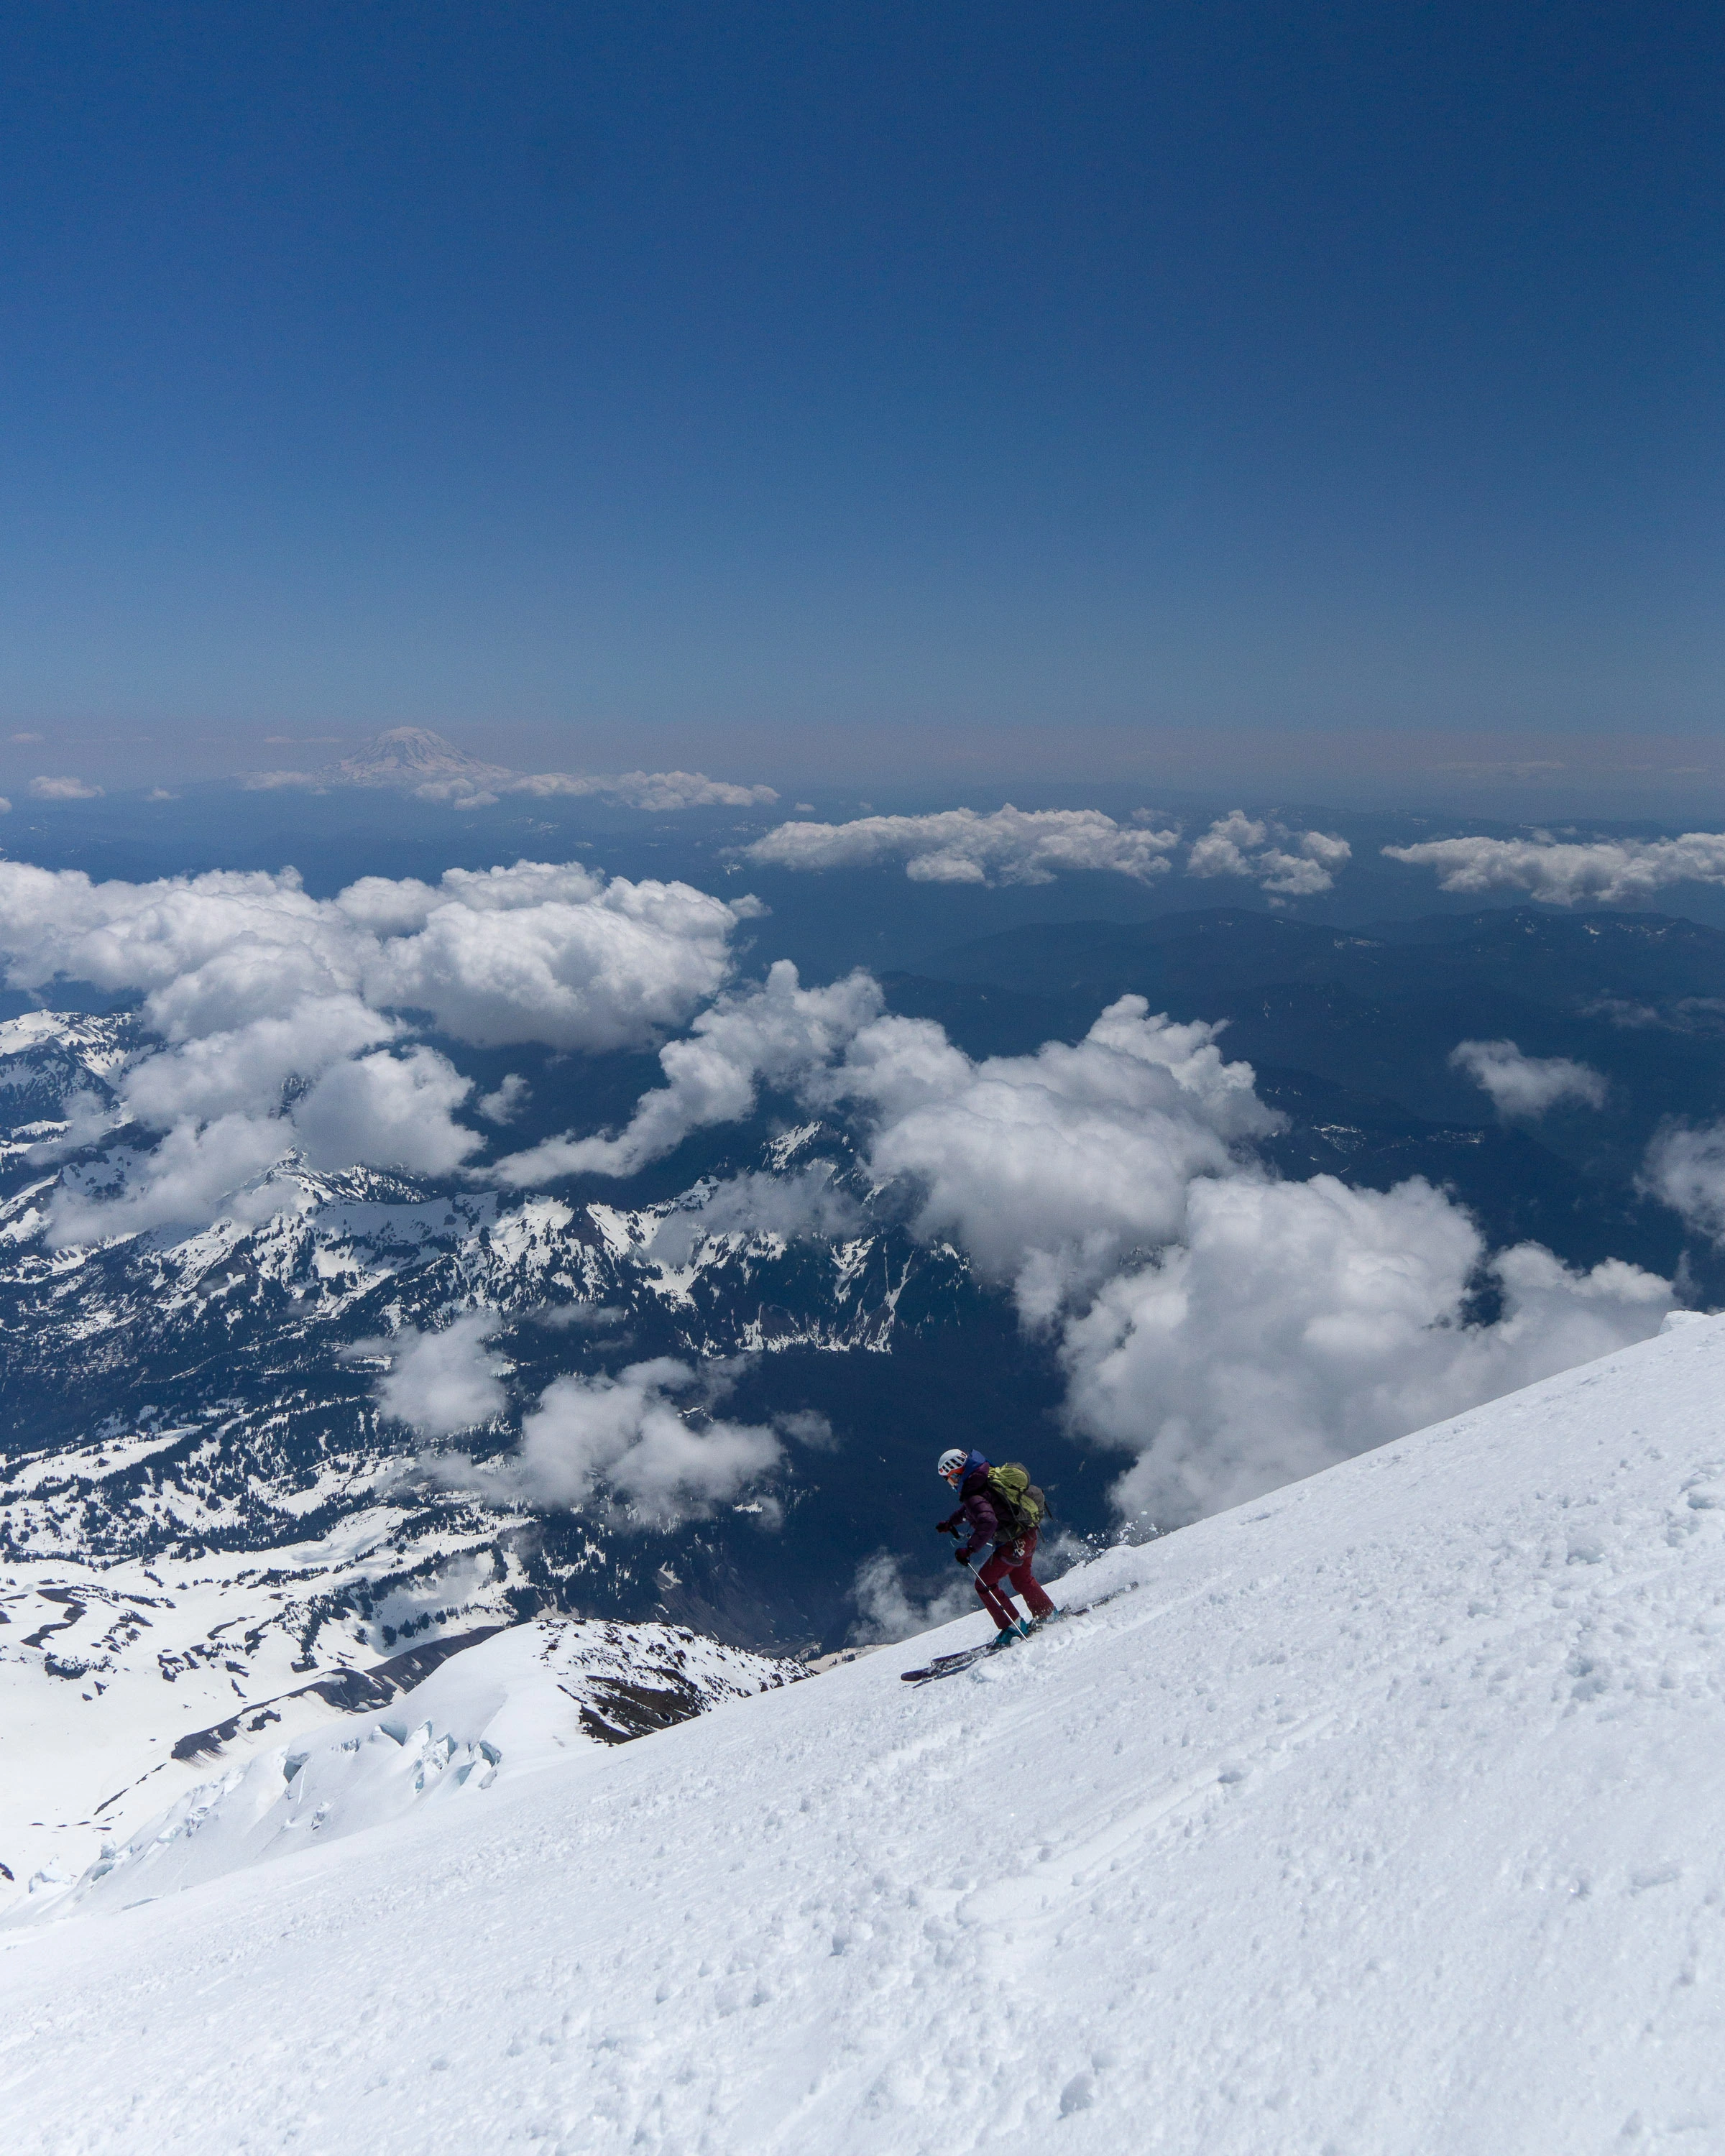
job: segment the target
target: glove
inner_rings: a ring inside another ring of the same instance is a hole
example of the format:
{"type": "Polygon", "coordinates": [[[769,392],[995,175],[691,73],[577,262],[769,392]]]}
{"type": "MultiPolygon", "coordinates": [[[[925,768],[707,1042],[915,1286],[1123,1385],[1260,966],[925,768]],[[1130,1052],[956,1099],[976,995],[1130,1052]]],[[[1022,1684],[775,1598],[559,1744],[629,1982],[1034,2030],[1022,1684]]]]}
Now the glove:
{"type": "Polygon", "coordinates": [[[952,1521],[947,1520],[936,1524],[935,1531],[944,1535],[955,1535],[957,1530],[952,1521]]]}
{"type": "Polygon", "coordinates": [[[954,1554],[957,1561],[961,1566],[969,1568],[969,1563],[968,1556],[963,1547],[955,1549],[954,1554]]]}

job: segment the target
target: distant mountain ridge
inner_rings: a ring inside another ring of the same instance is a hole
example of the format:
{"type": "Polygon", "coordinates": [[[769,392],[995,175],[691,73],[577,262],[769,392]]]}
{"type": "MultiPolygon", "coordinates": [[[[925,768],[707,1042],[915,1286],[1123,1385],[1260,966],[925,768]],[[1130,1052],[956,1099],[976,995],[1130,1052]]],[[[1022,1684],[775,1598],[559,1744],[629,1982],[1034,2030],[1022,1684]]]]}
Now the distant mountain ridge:
{"type": "Polygon", "coordinates": [[[1599,911],[1572,916],[1522,906],[1345,928],[1236,907],[1205,908],[1127,924],[1104,920],[1031,924],[952,947],[922,963],[917,970],[932,978],[993,983],[1030,993],[1106,998],[1156,982],[1207,990],[1336,981],[1359,991],[1405,988],[1410,947],[1423,952],[1423,988],[1435,973],[1473,987],[1512,975],[1520,990],[1547,998],[1632,991],[1639,996],[1725,997],[1725,931],[1672,916],[1599,911]]]}

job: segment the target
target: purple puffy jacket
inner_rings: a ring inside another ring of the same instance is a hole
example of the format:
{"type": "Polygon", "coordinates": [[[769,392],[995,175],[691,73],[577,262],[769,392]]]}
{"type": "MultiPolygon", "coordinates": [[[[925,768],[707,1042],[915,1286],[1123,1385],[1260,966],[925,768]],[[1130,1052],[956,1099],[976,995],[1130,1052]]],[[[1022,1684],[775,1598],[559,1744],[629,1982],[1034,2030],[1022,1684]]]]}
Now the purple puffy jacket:
{"type": "Polygon", "coordinates": [[[957,1530],[961,1522],[968,1522],[972,1531],[970,1539],[961,1551],[967,1561],[986,1545],[1014,1540],[1013,1536],[1002,1527],[989,1494],[987,1465],[969,1473],[961,1486],[959,1507],[942,1524],[943,1531],[957,1530]]]}

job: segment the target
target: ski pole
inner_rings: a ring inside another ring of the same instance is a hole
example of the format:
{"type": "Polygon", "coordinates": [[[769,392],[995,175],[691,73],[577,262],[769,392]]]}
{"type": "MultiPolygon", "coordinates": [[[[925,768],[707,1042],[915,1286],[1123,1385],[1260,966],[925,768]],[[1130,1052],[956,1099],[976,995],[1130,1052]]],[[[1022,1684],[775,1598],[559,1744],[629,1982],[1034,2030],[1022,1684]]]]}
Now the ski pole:
{"type": "MultiPolygon", "coordinates": [[[[963,1561],[969,1575],[980,1584],[980,1572],[968,1557],[963,1557],[963,1561]]],[[[955,1546],[957,1539],[957,1533],[954,1530],[955,1546]]]]}

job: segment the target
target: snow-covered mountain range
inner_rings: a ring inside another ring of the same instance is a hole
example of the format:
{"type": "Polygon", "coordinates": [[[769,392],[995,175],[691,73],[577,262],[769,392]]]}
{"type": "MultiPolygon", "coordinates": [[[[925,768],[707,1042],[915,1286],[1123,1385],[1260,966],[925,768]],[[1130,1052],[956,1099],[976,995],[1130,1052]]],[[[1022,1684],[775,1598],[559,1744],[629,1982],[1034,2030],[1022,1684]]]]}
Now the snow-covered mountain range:
{"type": "MultiPolygon", "coordinates": [[[[843,1132],[809,1122],[770,1139],[757,1168],[805,1198],[829,1189],[856,1230],[824,1240],[797,1240],[770,1225],[706,1217],[711,1181],[639,1208],[487,1190],[365,1168],[321,1172],[295,1157],[249,1178],[208,1227],[66,1245],[45,1235],[54,1194],[112,1180],[135,1133],[114,1128],[110,1077],[138,1047],[134,1020],[38,1013],[0,1025],[0,1319],[8,1364],[0,1549],[16,1560],[97,1560],[265,1551],[318,1540],[379,1505],[398,1519],[415,1565],[452,1536],[465,1548],[482,1512],[493,1535],[516,1510],[402,1476],[419,1448],[407,1424],[377,1413],[376,1378],[388,1354],[348,1351],[464,1310],[496,1313],[516,1366],[566,1368],[588,1351],[691,1358],[716,1365],[738,1355],[886,1349],[902,1326],[969,1292],[969,1266],[948,1246],[926,1247],[905,1233],[901,1210],[881,1209],[843,1132]]],[[[608,1560],[576,1552],[560,1577],[608,1560]]]]}
{"type": "Polygon", "coordinates": [[[1725,1322],[1688,1317],[1632,1346],[1141,1548],[1120,1548],[1060,1583],[1067,1621],[951,1679],[907,1686],[900,1675],[982,1635],[978,1618],[620,1747],[553,1742],[562,1645],[541,1626],[481,1644],[333,1744],[280,1743],[248,1774],[215,1776],[0,1936],[0,2109],[20,2156],[146,2151],[474,2146],[863,2156],[1206,2150],[1208,2154],[1703,2149],[1725,2135],[1725,1879],[1712,1829],[1725,1734],[1725,1322]]]}
{"type": "MultiPolygon", "coordinates": [[[[1614,1173],[1647,1189],[1594,1221],[1581,1170],[1512,1131],[1428,1122],[1321,1077],[1230,1058],[1209,1016],[1169,1019],[1132,983],[1214,998],[1278,955],[1322,983],[1343,962],[1384,975],[1388,942],[1282,932],[1218,912],[1145,946],[1031,937],[1053,998],[999,986],[1010,954],[988,952],[979,985],[852,973],[807,988],[789,961],[738,968],[756,899],[526,860],[420,879],[364,877],[321,898],[292,870],[124,883],[3,864],[12,977],[37,995],[84,983],[83,1009],[25,1011],[0,1029],[0,1685],[31,1757],[0,1815],[0,1856],[20,1894],[126,1850],[167,1798],[203,1822],[203,1781],[256,1775],[272,1748],[397,1709],[448,1660],[529,1620],[624,1626],[638,1661],[655,1626],[782,1659],[904,1636],[967,1602],[932,1527],[932,1460],[955,1437],[1031,1459],[1056,1508],[1040,1559],[1050,1577],[1118,1535],[1190,1518],[1653,1332],[1697,1276],[1624,1261],[1614,1244],[1651,1209],[1711,1232],[1689,1192],[1712,1138],[1620,1132],[1614,1173]]],[[[1633,1069],[1527,1055],[1507,1040],[1473,1042],[1500,1081],[1659,1113],[1633,1069]]],[[[1688,993],[1710,957],[1668,925],[1571,959],[1570,1002],[1651,949],[1688,993]]],[[[1472,923],[1461,945],[1468,980],[1501,959],[1502,937],[1472,923]]],[[[1428,1026],[1429,1062],[1461,1019],[1428,1026]]]]}
{"type": "MultiPolygon", "coordinates": [[[[762,1176],[843,1185],[860,1231],[821,1243],[704,1220],[709,1184],[641,1209],[465,1188],[362,1168],[331,1174],[294,1160],[256,1176],[208,1228],[64,1246],[44,1235],[54,1192],[112,1174],[115,1080],[140,1045],[132,1018],[33,1013],[0,1028],[0,1302],[9,1455],[0,1464],[0,1667],[10,1741],[28,1757],[0,1810],[0,1860],[20,1891],[36,1871],[81,1871],[92,1836],[110,1838],[163,1788],[320,1720],[378,1708],[451,1648],[542,1611],[689,1625],[812,1655],[819,1629],[785,1636],[784,1610],[726,1554],[724,1535],[757,1541],[768,1522],[753,1499],[673,1533],[653,1534],[593,1510],[553,1521],[485,1473],[485,1439],[455,1474],[377,1400],[390,1343],[465,1312],[490,1327],[499,1368],[533,1374],[648,1358],[722,1373],[737,1359],[887,1350],[908,1288],[922,1312],[978,1294],[954,1251],[920,1246],[891,1218],[870,1220],[870,1190],[843,1134],[809,1122],[768,1142],[762,1176]]],[[[821,1466],[831,1439],[822,1416],[783,1411],[798,1456],[821,1466]]]]}

